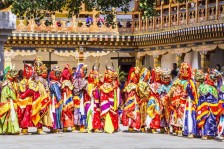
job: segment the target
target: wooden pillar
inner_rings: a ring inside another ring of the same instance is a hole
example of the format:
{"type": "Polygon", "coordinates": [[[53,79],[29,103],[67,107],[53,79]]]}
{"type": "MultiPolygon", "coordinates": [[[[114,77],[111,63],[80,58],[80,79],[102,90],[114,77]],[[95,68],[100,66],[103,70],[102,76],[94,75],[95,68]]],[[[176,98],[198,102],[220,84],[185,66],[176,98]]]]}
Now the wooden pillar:
{"type": "Polygon", "coordinates": [[[184,53],[179,53],[177,54],[176,55],[176,59],[177,67],[180,68],[182,62],[183,63],[184,62],[184,58],[186,54],[184,53]]]}
{"type": "Polygon", "coordinates": [[[169,3],[169,27],[171,27],[171,3],[169,3]]]}
{"type": "Polygon", "coordinates": [[[76,29],[77,26],[76,21],[76,16],[74,16],[76,15],[72,16],[72,23],[73,27],[72,25],[72,31],[76,31],[74,32],[78,31],[76,29]]]}
{"type": "Polygon", "coordinates": [[[141,13],[139,13],[139,31],[141,31],[142,21],[141,17],[141,13]]]}
{"type": "Polygon", "coordinates": [[[97,20],[96,15],[97,13],[96,8],[93,8],[93,26],[97,26],[97,20]]]}
{"type": "Polygon", "coordinates": [[[155,30],[155,17],[153,15],[153,30],[155,30]]]}
{"type": "Polygon", "coordinates": [[[161,67],[161,61],[162,55],[153,55],[154,63],[154,68],[159,67],[161,67]]]}
{"type": "Polygon", "coordinates": [[[177,25],[179,25],[180,19],[180,5],[178,1],[177,6],[177,25]]]}
{"type": "Polygon", "coordinates": [[[136,31],[135,30],[135,15],[133,10],[132,15],[132,32],[136,31]]]}
{"type": "Polygon", "coordinates": [[[161,28],[163,28],[163,20],[164,22],[163,15],[163,6],[162,4],[160,8],[161,10],[160,14],[161,12],[161,28]]]}
{"type": "Polygon", "coordinates": [[[216,0],[216,18],[215,16],[216,20],[218,20],[219,10],[219,0],[216,0]]]}
{"type": "Polygon", "coordinates": [[[205,19],[207,22],[208,18],[208,0],[205,0],[205,19]]]}
{"type": "Polygon", "coordinates": [[[210,54],[206,51],[200,51],[201,61],[201,69],[203,72],[207,72],[208,68],[209,68],[210,60],[210,54]]]}
{"type": "Polygon", "coordinates": [[[142,68],[142,64],[143,56],[136,56],[136,65],[135,63],[136,67],[138,67],[140,70],[142,68]]]}
{"type": "Polygon", "coordinates": [[[79,47],[78,50],[79,54],[78,58],[78,62],[79,64],[84,62],[84,48],[83,47],[79,47]]]}
{"type": "Polygon", "coordinates": [[[196,15],[195,13],[196,23],[198,22],[198,16],[199,12],[198,14],[199,9],[198,8],[198,0],[196,0],[196,4],[195,8],[197,9],[195,11],[196,15]]]}
{"type": "Polygon", "coordinates": [[[190,3],[186,2],[186,21],[187,25],[189,21],[189,4],[190,3]]]}

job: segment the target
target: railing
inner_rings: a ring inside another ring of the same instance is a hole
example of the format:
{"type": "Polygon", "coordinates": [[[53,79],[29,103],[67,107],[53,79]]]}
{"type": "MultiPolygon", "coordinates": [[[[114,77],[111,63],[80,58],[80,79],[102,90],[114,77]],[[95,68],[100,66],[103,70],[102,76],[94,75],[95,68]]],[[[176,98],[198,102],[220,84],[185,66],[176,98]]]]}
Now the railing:
{"type": "Polygon", "coordinates": [[[190,7],[187,3],[185,8],[181,8],[177,5],[176,9],[171,11],[171,7],[169,7],[169,10],[164,13],[162,9],[160,14],[156,16],[142,20],[142,19],[117,20],[117,24],[118,24],[116,29],[114,29],[110,26],[106,25],[106,23],[100,25],[96,23],[98,21],[94,18],[92,25],[88,26],[87,27],[85,19],[78,18],[72,17],[74,18],[58,18],[52,17],[43,19],[39,22],[35,22],[34,20],[28,20],[24,19],[22,20],[18,20],[18,23],[16,32],[34,32],[71,33],[93,33],[112,34],[116,33],[125,34],[134,34],[156,32],[166,30],[172,30],[172,28],[183,28],[187,26],[199,26],[204,23],[214,21],[220,20],[224,21],[224,0],[217,3],[211,3],[203,5],[195,4],[194,7],[190,7]],[[51,20],[53,24],[48,24],[46,20],[51,20]]]}

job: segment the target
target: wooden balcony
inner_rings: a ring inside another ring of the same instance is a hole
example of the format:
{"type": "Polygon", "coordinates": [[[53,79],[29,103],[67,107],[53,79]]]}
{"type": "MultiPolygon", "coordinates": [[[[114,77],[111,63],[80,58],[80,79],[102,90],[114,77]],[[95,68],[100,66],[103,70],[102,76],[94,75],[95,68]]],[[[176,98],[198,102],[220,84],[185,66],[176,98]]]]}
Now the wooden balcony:
{"type": "MultiPolygon", "coordinates": [[[[195,3],[194,7],[191,7],[187,2],[184,8],[183,5],[177,4],[174,7],[169,4],[168,8],[160,9],[158,15],[153,17],[142,20],[140,13],[132,12],[128,12],[128,14],[132,14],[132,18],[136,18],[135,17],[137,13],[138,18],[128,20],[117,20],[117,28],[114,29],[103,24],[100,28],[97,24],[97,19],[93,17],[93,24],[89,27],[86,26],[85,19],[75,18],[77,17],[69,18],[62,18],[53,16],[42,20],[39,22],[35,22],[34,20],[20,19],[18,20],[17,29],[14,33],[42,33],[81,34],[118,34],[122,35],[147,34],[180,29],[201,26],[211,24],[216,24],[224,22],[224,1],[216,0],[216,3],[208,3],[207,0],[205,4],[200,6],[198,2],[195,3]],[[53,23],[49,25],[45,22],[50,19],[53,23]]],[[[121,12],[117,12],[118,15],[122,14],[121,12]]]]}

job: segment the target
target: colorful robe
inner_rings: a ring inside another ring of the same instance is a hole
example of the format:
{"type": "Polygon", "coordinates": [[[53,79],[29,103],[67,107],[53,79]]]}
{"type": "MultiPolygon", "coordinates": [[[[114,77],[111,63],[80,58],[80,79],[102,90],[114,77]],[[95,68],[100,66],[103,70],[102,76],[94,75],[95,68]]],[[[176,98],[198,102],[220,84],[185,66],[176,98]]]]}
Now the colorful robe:
{"type": "Polygon", "coordinates": [[[21,128],[27,129],[29,127],[33,127],[42,128],[42,124],[40,123],[41,117],[40,112],[42,108],[41,106],[42,106],[39,89],[37,84],[34,80],[30,80],[24,79],[20,82],[19,87],[19,91],[20,91],[18,100],[17,105],[18,103],[18,116],[20,127],[21,128]]]}
{"type": "Polygon", "coordinates": [[[73,88],[73,86],[70,80],[64,80],[62,83],[61,89],[62,91],[62,95],[64,107],[63,108],[62,115],[63,127],[65,128],[69,127],[73,127],[74,125],[74,105],[72,92],[73,88]]]}
{"type": "Polygon", "coordinates": [[[86,103],[87,114],[87,118],[88,128],[87,126],[88,131],[92,130],[92,129],[96,130],[96,129],[100,130],[101,128],[100,111],[100,93],[99,88],[92,83],[90,84],[88,84],[87,88],[87,92],[89,96],[89,100],[86,103]]]}
{"type": "Polygon", "coordinates": [[[222,85],[219,90],[219,104],[218,102],[219,106],[218,104],[219,112],[218,110],[219,114],[217,116],[219,117],[216,119],[220,120],[218,122],[218,136],[223,136],[224,134],[224,85],[222,85]]]}
{"type": "Polygon", "coordinates": [[[87,81],[83,78],[76,78],[73,83],[74,87],[73,91],[74,97],[74,124],[80,126],[87,126],[87,121],[86,123],[87,117],[87,111],[86,102],[88,99],[89,98],[86,92],[87,81]]]}
{"type": "Polygon", "coordinates": [[[20,132],[17,113],[16,111],[17,109],[17,84],[8,80],[7,80],[3,83],[2,87],[0,105],[0,134],[13,134],[18,133],[20,132]]]}
{"type": "MultiPolygon", "coordinates": [[[[183,123],[182,127],[184,135],[188,135],[191,134],[195,135],[197,133],[196,120],[196,105],[198,98],[197,94],[197,90],[195,84],[191,79],[189,80],[177,79],[174,83],[174,84],[176,83],[182,86],[183,92],[187,93],[186,94],[184,98],[182,95],[181,99],[183,103],[182,102],[182,107],[184,103],[185,104],[183,116],[183,123]]],[[[182,114],[182,109],[181,112],[180,110],[181,114],[182,114]]],[[[176,112],[179,113],[179,111],[176,112]]]]}
{"type": "Polygon", "coordinates": [[[52,82],[51,80],[49,84],[51,96],[52,101],[51,99],[51,103],[50,108],[52,114],[51,118],[53,122],[53,124],[52,128],[55,129],[61,129],[63,128],[62,121],[62,116],[63,100],[61,94],[61,84],[57,81],[52,80],[52,82]]]}
{"type": "Polygon", "coordinates": [[[125,102],[124,107],[122,118],[122,124],[125,126],[129,126],[129,128],[133,128],[140,129],[141,125],[141,119],[139,105],[139,97],[137,93],[137,85],[133,83],[129,83],[124,89],[123,92],[126,92],[126,98],[127,98],[125,102]]]}
{"type": "Polygon", "coordinates": [[[51,102],[50,96],[50,92],[47,80],[39,76],[35,78],[35,80],[38,86],[40,95],[39,100],[40,98],[41,106],[40,113],[41,118],[41,122],[44,126],[49,127],[51,128],[53,125],[53,120],[51,118],[50,113],[51,115],[50,106],[50,100],[51,102]]]}
{"type": "Polygon", "coordinates": [[[166,102],[168,101],[164,101],[164,97],[167,95],[170,90],[171,86],[171,84],[162,84],[158,90],[158,94],[160,95],[160,109],[161,107],[160,111],[161,109],[160,122],[160,127],[167,127],[169,122],[169,103],[166,102]]]}
{"type": "Polygon", "coordinates": [[[147,105],[147,112],[146,123],[146,127],[153,129],[159,129],[160,127],[160,121],[161,109],[160,104],[161,106],[160,101],[160,95],[158,91],[161,86],[161,84],[156,82],[152,84],[151,83],[150,88],[151,90],[149,99],[147,105]]]}
{"type": "Polygon", "coordinates": [[[113,131],[118,131],[119,126],[118,125],[118,107],[120,103],[120,92],[119,88],[114,88],[113,84],[112,83],[108,83],[104,82],[100,87],[100,101],[101,117],[103,120],[103,124],[102,124],[105,132],[110,133],[115,132],[113,131]]]}
{"type": "Polygon", "coordinates": [[[197,123],[199,131],[202,136],[216,136],[217,132],[217,116],[219,111],[218,106],[218,99],[219,99],[218,95],[218,91],[215,87],[208,84],[201,84],[199,87],[199,96],[197,108],[197,123]]]}
{"type": "Polygon", "coordinates": [[[149,84],[147,82],[141,81],[138,83],[139,95],[140,100],[139,104],[140,108],[141,122],[141,127],[144,127],[145,125],[146,118],[147,114],[147,105],[149,98],[150,93],[149,84]]]}

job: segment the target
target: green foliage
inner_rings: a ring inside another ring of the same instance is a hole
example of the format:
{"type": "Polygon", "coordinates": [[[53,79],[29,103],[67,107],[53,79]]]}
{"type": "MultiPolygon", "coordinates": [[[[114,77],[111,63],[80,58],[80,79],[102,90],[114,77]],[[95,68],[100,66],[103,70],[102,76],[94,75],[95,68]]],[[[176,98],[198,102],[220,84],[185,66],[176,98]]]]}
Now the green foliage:
{"type": "Polygon", "coordinates": [[[12,4],[12,12],[18,16],[16,17],[23,18],[23,17],[30,18],[34,18],[35,20],[39,20],[43,19],[46,15],[50,16],[56,12],[62,12],[63,10],[67,10],[69,18],[70,17],[79,14],[82,8],[81,7],[82,3],[85,3],[86,7],[88,11],[92,11],[94,7],[95,8],[101,11],[101,13],[107,15],[106,20],[108,23],[113,25],[115,16],[114,11],[113,13],[112,8],[121,8],[123,12],[127,12],[129,8],[129,4],[132,0],[0,0],[0,10],[8,7],[12,4]]]}
{"type": "Polygon", "coordinates": [[[156,13],[155,9],[154,8],[155,3],[154,2],[153,0],[140,0],[140,2],[139,7],[142,12],[143,16],[143,19],[147,17],[151,17],[155,15],[156,13]]]}
{"type": "Polygon", "coordinates": [[[0,0],[0,10],[3,9],[8,8],[13,2],[13,0],[0,0]]]}
{"type": "Polygon", "coordinates": [[[121,71],[120,65],[118,69],[117,68],[117,73],[119,78],[118,78],[120,83],[125,80],[126,80],[128,74],[123,71],[121,71]]]}

